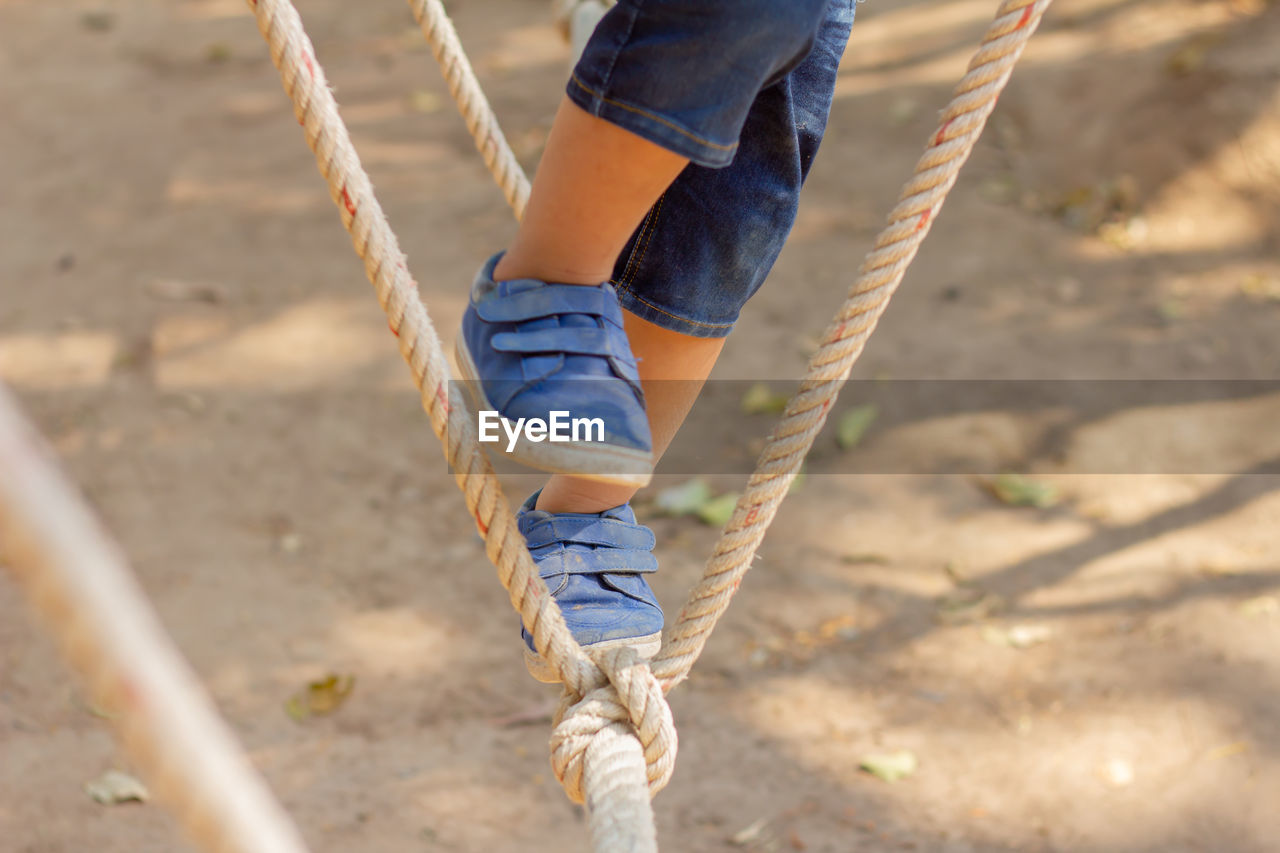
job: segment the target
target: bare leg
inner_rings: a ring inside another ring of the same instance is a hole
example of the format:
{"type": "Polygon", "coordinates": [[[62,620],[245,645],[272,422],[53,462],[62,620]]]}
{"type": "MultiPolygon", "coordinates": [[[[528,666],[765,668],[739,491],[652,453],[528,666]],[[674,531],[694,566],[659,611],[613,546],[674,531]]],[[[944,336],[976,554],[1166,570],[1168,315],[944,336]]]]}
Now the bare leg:
{"type": "Polygon", "coordinates": [[[649,209],[688,163],[687,159],[582,110],[565,97],[560,105],[532,185],[531,195],[516,238],[494,271],[497,281],[525,277],[560,283],[597,285],[609,279],[620,252],[649,209]]]}
{"type": "MultiPolygon", "coordinates": [[[[698,338],[670,331],[624,311],[626,329],[633,352],[637,356],[640,375],[645,392],[647,413],[653,440],[655,460],[665,451],[693,405],[724,344],[724,338],[698,338]]],[[[634,487],[604,483],[566,475],[553,475],[538,498],[537,509],[552,512],[596,513],[628,502],[638,490],[634,487]]]]}

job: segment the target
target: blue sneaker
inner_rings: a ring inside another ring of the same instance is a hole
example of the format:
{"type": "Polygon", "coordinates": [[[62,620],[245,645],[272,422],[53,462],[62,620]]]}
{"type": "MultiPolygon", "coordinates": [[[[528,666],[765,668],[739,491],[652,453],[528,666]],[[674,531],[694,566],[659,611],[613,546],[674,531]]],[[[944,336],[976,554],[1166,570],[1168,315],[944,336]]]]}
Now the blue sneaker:
{"type": "Polygon", "coordinates": [[[538,469],[633,486],[647,485],[652,472],[652,445],[636,363],[625,334],[621,307],[610,283],[593,286],[554,284],[526,278],[495,282],[492,273],[501,255],[491,258],[476,276],[455,348],[463,378],[481,412],[494,412],[507,423],[481,413],[481,434],[519,462],[538,469]],[[520,422],[542,421],[541,433],[520,429],[520,422]]]}
{"type": "MultiPolygon", "coordinates": [[[[574,638],[587,651],[604,649],[617,645],[631,646],[641,657],[650,658],[660,649],[663,612],[643,575],[657,571],[657,560],[652,552],[656,538],[650,529],[637,523],[629,503],[597,514],[553,513],[534,509],[539,493],[532,495],[517,513],[517,520],[540,574],[554,597],[574,638]]],[[[542,657],[535,652],[530,634],[521,629],[526,644],[525,659],[528,670],[537,680],[552,683],[558,680],[542,657]]]]}

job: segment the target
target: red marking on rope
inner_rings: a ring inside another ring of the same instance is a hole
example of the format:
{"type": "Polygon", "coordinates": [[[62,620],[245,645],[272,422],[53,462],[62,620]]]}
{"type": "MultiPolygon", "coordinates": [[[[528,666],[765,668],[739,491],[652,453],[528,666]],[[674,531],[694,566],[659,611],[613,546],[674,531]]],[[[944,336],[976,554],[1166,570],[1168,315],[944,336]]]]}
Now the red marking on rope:
{"type": "Polygon", "coordinates": [[[435,396],[437,406],[447,415],[450,409],[448,396],[442,383],[436,387],[435,396]]]}
{"type": "Polygon", "coordinates": [[[736,592],[739,588],[742,581],[742,577],[740,576],[734,580],[733,585],[733,590],[736,592]]]}
{"type": "Polygon", "coordinates": [[[1024,9],[1019,22],[1016,24],[1015,29],[1019,29],[1025,26],[1032,16],[1033,6],[1028,4],[1024,9]]]}
{"type": "Polygon", "coordinates": [[[392,334],[398,338],[400,337],[398,330],[393,326],[390,320],[388,320],[388,327],[392,334]]]}
{"type": "Polygon", "coordinates": [[[921,213],[918,221],[914,229],[915,233],[925,228],[928,224],[930,220],[931,214],[931,210],[926,210],[921,213]]]}
{"type": "Polygon", "coordinates": [[[759,505],[753,505],[744,520],[744,525],[749,525],[753,524],[758,516],[759,505]]]}
{"type": "Polygon", "coordinates": [[[303,56],[309,74],[314,80],[315,74],[315,69],[313,61],[309,51],[304,51],[303,56]]]}
{"type": "Polygon", "coordinates": [[[481,536],[487,536],[488,527],[480,518],[478,514],[474,518],[481,536]]]}
{"type": "Polygon", "coordinates": [[[341,192],[341,196],[343,200],[345,208],[350,215],[354,216],[356,212],[356,205],[350,197],[346,187],[344,186],[341,192]]]}
{"type": "Polygon", "coordinates": [[[822,414],[824,415],[830,410],[833,400],[829,399],[824,402],[822,408],[822,414]]]}
{"type": "Polygon", "coordinates": [[[945,140],[945,134],[950,125],[954,120],[954,118],[948,120],[939,128],[938,132],[935,136],[933,143],[935,146],[942,144],[945,140]]]}
{"type": "Polygon", "coordinates": [[[847,328],[847,322],[841,322],[836,328],[834,334],[835,340],[843,340],[845,336],[845,332],[847,328]]]}

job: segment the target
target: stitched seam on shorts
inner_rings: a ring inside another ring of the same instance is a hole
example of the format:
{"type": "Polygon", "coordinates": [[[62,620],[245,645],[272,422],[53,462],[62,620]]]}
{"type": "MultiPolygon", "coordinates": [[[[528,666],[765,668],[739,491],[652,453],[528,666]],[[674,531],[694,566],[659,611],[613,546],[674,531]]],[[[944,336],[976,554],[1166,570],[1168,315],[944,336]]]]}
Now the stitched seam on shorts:
{"type": "Polygon", "coordinates": [[[659,216],[667,194],[665,190],[647,218],[640,237],[629,258],[624,274],[623,281],[629,284],[634,281],[635,275],[647,254],[647,249],[656,230],[659,216]],[[635,257],[637,249],[640,253],[639,259],[635,257]]]}
{"type": "MultiPolygon", "coordinates": [[[[653,227],[655,210],[652,206],[647,213],[640,227],[640,232],[631,248],[623,270],[623,274],[615,285],[619,283],[629,283],[634,280],[634,271],[636,263],[636,255],[645,240],[650,228],[653,227]]],[[[665,191],[660,199],[665,196],[665,191]]]]}
{"type": "Polygon", "coordinates": [[[656,232],[658,222],[664,202],[665,202],[666,192],[664,191],[658,201],[653,218],[653,226],[646,237],[641,253],[640,257],[637,262],[637,267],[642,266],[644,260],[647,255],[647,250],[652,241],[653,237],[656,232]]]}
{"type": "Polygon", "coordinates": [[[638,302],[657,312],[680,322],[699,327],[713,329],[732,328],[733,323],[707,323],[694,320],[678,315],[666,310],[661,307],[646,300],[627,285],[621,283],[619,287],[638,302]]]}
{"type": "Polygon", "coordinates": [[[640,234],[635,243],[632,247],[624,266],[622,275],[610,281],[616,287],[624,283],[629,283],[633,278],[631,272],[634,267],[635,256],[641,241],[652,220],[653,212],[651,209],[642,224],[640,234]]]}
{"type": "Polygon", "coordinates": [[[670,121],[658,115],[637,107],[607,97],[589,87],[580,80],[574,71],[571,75],[571,82],[594,98],[601,102],[636,114],[657,122],[702,145],[718,151],[732,151],[738,147],[738,143],[726,144],[715,143],[689,131],[670,121]]]}

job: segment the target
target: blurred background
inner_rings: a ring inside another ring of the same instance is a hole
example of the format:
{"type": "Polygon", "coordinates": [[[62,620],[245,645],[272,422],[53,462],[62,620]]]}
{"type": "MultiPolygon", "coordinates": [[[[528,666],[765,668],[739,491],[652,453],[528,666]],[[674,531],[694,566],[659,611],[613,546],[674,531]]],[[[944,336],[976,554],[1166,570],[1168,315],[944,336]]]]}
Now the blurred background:
{"type": "MultiPolygon", "coordinates": [[[[14,388],[128,554],[162,618],[316,851],[586,850],[586,825],[550,775],[545,746],[555,693],[524,674],[516,619],[497,583],[245,4],[239,0],[0,0],[0,377],[14,388]]],[[[1064,406],[961,406],[945,415],[892,421],[852,399],[816,452],[963,460],[968,474],[810,474],[784,505],[755,567],[688,684],[671,695],[682,747],[674,782],[655,802],[663,848],[672,851],[1276,850],[1280,774],[1280,394],[1267,384],[1218,399],[1112,401],[1083,414],[1064,406]]],[[[1260,0],[1058,0],[1030,45],[957,187],[854,374],[862,380],[1280,380],[1280,5],[1260,0]]],[[[860,5],[828,132],[790,246],[730,340],[716,377],[742,383],[741,419],[767,425],[775,394],[797,377],[996,7],[991,0],[873,0],[860,5]]],[[[450,346],[474,268],[513,234],[511,215],[476,154],[405,5],[302,0],[297,4],[434,319],[450,346]]],[[[110,769],[133,772],[97,702],[69,674],[7,574],[0,574],[0,844],[13,852],[187,850],[174,822],[156,803],[98,804],[84,788],[110,769]]],[[[450,7],[482,81],[525,166],[536,163],[566,75],[567,52],[542,0],[460,0],[450,7]]],[[[639,504],[660,538],[657,593],[673,615],[715,539],[725,501],[742,479],[665,477],[639,504]]],[[[514,475],[508,493],[522,499],[538,479],[514,475]]]]}

